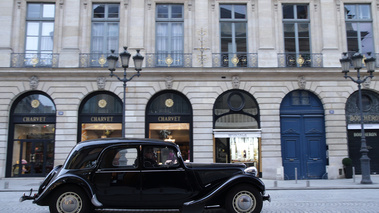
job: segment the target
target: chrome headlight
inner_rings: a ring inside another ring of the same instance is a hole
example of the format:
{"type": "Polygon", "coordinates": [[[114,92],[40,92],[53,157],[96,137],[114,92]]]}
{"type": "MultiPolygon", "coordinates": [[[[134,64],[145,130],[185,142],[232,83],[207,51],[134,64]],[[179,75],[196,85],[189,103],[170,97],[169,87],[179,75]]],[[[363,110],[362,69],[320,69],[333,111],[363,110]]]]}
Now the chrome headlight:
{"type": "Polygon", "coordinates": [[[250,174],[255,175],[253,176],[257,176],[258,173],[256,167],[249,167],[245,169],[244,172],[250,174]]]}

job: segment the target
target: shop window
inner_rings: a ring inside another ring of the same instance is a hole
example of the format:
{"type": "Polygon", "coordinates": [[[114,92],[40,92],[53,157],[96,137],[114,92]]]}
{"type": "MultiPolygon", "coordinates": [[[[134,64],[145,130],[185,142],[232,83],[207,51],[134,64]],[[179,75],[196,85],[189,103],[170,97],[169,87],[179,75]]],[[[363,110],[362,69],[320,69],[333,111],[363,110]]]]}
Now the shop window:
{"type": "Polygon", "coordinates": [[[119,97],[112,93],[105,92],[101,93],[95,93],[90,95],[85,99],[80,107],[79,112],[79,128],[78,141],[83,141],[92,139],[103,138],[121,137],[122,123],[122,102],[119,97]]]}

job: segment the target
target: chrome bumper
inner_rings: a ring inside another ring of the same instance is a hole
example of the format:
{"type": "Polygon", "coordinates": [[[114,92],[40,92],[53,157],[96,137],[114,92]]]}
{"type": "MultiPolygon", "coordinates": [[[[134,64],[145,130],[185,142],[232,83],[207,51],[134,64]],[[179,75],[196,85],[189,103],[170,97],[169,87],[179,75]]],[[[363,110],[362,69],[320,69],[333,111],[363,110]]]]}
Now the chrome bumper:
{"type": "Polygon", "coordinates": [[[23,196],[20,197],[19,202],[22,202],[26,200],[33,200],[38,196],[36,192],[34,195],[32,195],[33,191],[33,189],[30,189],[30,194],[28,195],[27,196],[24,192],[23,196]]]}

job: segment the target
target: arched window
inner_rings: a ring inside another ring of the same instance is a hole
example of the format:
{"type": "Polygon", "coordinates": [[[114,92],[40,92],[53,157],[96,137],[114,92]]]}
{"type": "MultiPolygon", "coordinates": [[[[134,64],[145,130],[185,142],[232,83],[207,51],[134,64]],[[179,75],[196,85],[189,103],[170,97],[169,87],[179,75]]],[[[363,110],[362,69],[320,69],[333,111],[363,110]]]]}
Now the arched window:
{"type": "Polygon", "coordinates": [[[231,90],[224,93],[218,97],[214,105],[214,110],[213,108],[214,116],[214,129],[260,129],[259,118],[259,109],[257,103],[253,97],[248,93],[244,91],[240,90],[231,90]]]}

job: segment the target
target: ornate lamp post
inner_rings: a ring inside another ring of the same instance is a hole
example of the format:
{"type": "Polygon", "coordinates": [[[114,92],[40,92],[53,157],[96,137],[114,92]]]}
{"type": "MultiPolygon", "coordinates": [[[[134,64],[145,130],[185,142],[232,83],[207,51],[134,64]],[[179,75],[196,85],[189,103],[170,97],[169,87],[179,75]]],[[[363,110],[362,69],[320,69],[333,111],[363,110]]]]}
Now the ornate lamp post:
{"type": "Polygon", "coordinates": [[[368,152],[365,134],[364,125],[362,97],[361,88],[361,84],[365,82],[369,78],[373,79],[373,73],[375,70],[375,61],[376,59],[371,56],[371,53],[368,53],[368,57],[364,60],[366,65],[367,71],[370,75],[361,78],[360,71],[363,65],[362,62],[363,56],[359,53],[355,53],[350,59],[346,52],[345,52],[340,60],[342,71],[346,80],[348,78],[358,85],[359,97],[360,122],[361,124],[361,150],[360,148],[361,156],[360,160],[361,164],[362,177],[361,184],[372,184],[370,176],[370,159],[368,156],[368,152]],[[355,79],[348,75],[349,70],[351,62],[357,73],[357,78],[355,79]]]}
{"type": "Polygon", "coordinates": [[[127,51],[127,47],[124,47],[124,52],[119,54],[119,56],[115,56],[114,54],[114,50],[110,50],[112,54],[107,57],[108,65],[108,69],[109,69],[111,73],[110,74],[111,77],[116,76],[118,80],[123,82],[123,97],[122,118],[122,137],[125,137],[125,120],[126,88],[126,84],[127,82],[132,80],[135,76],[139,77],[140,76],[140,72],[142,69],[142,64],[144,57],[140,54],[140,50],[138,49],[136,50],[137,52],[135,56],[133,56],[134,63],[137,73],[133,75],[129,78],[127,78],[127,74],[126,71],[129,65],[129,60],[131,56],[131,54],[127,51]],[[116,69],[116,65],[119,57],[120,57],[122,66],[124,70],[124,74],[123,78],[121,78],[115,74],[113,73],[116,69]]]}

